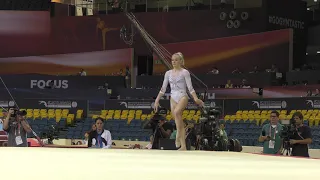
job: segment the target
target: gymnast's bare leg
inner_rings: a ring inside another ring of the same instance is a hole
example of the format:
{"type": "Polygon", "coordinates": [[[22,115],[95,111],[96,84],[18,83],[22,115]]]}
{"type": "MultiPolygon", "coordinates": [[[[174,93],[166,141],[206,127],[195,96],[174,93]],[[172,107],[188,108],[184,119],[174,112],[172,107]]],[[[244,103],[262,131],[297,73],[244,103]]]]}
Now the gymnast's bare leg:
{"type": "MultiPolygon", "coordinates": [[[[177,103],[171,99],[170,101],[171,113],[174,120],[175,120],[174,110],[175,110],[177,103]]],[[[176,134],[175,144],[178,149],[179,148],[181,147],[180,138],[179,134],[177,133],[176,134]]]]}
{"type": "MultiPolygon", "coordinates": [[[[186,140],[185,142],[186,137],[186,134],[182,117],[183,112],[186,107],[188,103],[188,99],[187,96],[185,96],[181,98],[177,104],[173,99],[169,100],[174,104],[175,103],[176,105],[174,109],[172,109],[172,113],[174,116],[176,126],[177,130],[176,138],[176,142],[179,142],[181,146],[178,150],[187,150],[186,145],[186,140]]],[[[177,144],[176,145],[177,147],[177,144]]]]}

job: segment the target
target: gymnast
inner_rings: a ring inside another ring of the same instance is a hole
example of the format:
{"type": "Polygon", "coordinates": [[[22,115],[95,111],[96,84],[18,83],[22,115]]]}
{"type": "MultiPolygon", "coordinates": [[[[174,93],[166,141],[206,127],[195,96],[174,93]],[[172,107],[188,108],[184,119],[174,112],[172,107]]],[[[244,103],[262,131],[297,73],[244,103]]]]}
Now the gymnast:
{"type": "Polygon", "coordinates": [[[203,101],[198,98],[194,89],[193,88],[189,71],[183,68],[184,64],[184,58],[182,53],[179,52],[172,55],[172,62],[173,68],[165,73],[163,84],[161,89],[155,101],[154,106],[154,111],[157,112],[159,106],[159,102],[161,98],[165,93],[169,82],[171,90],[170,107],[171,105],[171,112],[176,124],[177,130],[175,143],[178,150],[186,150],[186,135],[184,127],[183,119],[182,118],[182,114],[188,103],[188,99],[187,90],[188,89],[194,100],[197,105],[202,106],[204,105],[203,101]]]}

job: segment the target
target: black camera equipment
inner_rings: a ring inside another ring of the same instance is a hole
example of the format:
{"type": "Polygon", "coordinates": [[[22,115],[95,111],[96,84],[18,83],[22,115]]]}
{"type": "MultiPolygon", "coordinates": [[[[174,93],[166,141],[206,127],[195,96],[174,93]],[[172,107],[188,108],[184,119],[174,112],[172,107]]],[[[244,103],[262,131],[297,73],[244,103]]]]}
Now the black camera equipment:
{"type": "Polygon", "coordinates": [[[48,140],[48,144],[53,144],[53,140],[58,140],[59,138],[59,134],[60,132],[58,128],[57,128],[53,125],[49,126],[49,127],[48,131],[44,132],[42,132],[40,137],[42,138],[40,139],[46,139],[48,140]]]}
{"type": "Polygon", "coordinates": [[[295,121],[292,117],[289,122],[288,124],[283,121],[282,123],[283,125],[283,129],[281,133],[280,132],[280,136],[283,140],[283,149],[281,153],[281,154],[289,156],[291,155],[291,150],[290,139],[293,139],[295,134],[297,133],[296,127],[295,125],[295,121]]]}
{"type": "Polygon", "coordinates": [[[16,117],[17,115],[22,116],[26,116],[27,114],[28,113],[24,110],[19,110],[19,108],[13,107],[9,107],[9,109],[13,109],[14,111],[14,113],[10,116],[12,117],[16,117]]]}
{"type": "Polygon", "coordinates": [[[161,120],[165,120],[165,117],[167,113],[167,110],[164,108],[160,107],[157,112],[156,111],[152,118],[143,125],[143,128],[146,129],[152,129],[153,131],[154,142],[153,145],[157,146],[159,138],[164,138],[164,137],[160,129],[159,125],[159,121],[161,120]]]}
{"type": "Polygon", "coordinates": [[[242,151],[242,147],[237,139],[232,139],[228,140],[223,138],[223,134],[221,134],[222,130],[220,128],[220,121],[219,116],[220,118],[221,112],[216,108],[209,108],[204,110],[198,124],[195,125],[195,131],[194,131],[198,137],[198,141],[196,149],[198,150],[219,151],[235,151],[239,152],[242,151]]]}

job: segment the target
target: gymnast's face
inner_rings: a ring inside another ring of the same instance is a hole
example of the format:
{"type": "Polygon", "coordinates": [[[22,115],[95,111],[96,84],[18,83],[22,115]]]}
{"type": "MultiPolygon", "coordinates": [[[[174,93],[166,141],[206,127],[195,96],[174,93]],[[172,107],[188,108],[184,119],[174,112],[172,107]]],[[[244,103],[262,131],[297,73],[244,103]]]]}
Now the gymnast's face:
{"type": "Polygon", "coordinates": [[[179,56],[177,55],[173,55],[172,58],[172,64],[174,68],[178,68],[181,67],[181,61],[179,56]]]}

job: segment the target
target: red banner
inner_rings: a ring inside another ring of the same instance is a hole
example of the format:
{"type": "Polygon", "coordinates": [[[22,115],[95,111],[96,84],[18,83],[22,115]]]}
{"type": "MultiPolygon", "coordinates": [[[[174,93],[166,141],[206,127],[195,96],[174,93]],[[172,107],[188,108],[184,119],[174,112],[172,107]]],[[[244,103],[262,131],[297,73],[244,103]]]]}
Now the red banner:
{"type": "Polygon", "coordinates": [[[119,73],[121,68],[125,72],[126,66],[131,66],[133,55],[133,49],[117,49],[119,50],[99,51],[82,53],[62,54],[50,55],[38,56],[16,57],[0,58],[1,65],[0,68],[0,72],[4,74],[39,74],[62,75],[74,75],[78,73],[83,68],[87,73],[87,75],[109,75],[119,73]]]}
{"type": "MultiPolygon", "coordinates": [[[[208,40],[187,42],[179,43],[167,44],[163,46],[171,53],[180,52],[184,53],[186,67],[194,73],[202,73],[210,71],[215,65],[222,72],[232,72],[237,67],[243,72],[247,72],[252,71],[254,66],[259,66],[260,69],[270,69],[272,64],[276,64],[280,70],[287,71],[289,67],[289,58],[291,38],[291,30],[282,30],[238,36],[208,40]]],[[[159,63],[158,59],[155,57],[154,69],[154,73],[162,73],[166,71],[166,67],[159,63]]]]}

